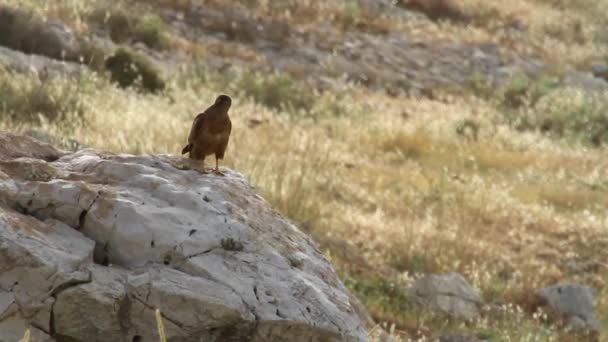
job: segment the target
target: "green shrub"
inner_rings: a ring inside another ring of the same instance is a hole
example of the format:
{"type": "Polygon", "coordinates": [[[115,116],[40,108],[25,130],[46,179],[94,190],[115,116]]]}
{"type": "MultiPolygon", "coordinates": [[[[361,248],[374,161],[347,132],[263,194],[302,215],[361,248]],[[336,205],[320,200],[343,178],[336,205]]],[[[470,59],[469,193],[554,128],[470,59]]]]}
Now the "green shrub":
{"type": "Polygon", "coordinates": [[[80,47],[79,62],[86,65],[91,69],[97,71],[102,71],[104,67],[106,52],[105,50],[89,42],[81,42],[80,47]]]}
{"type": "Polygon", "coordinates": [[[362,13],[361,8],[358,1],[348,0],[343,5],[342,11],[340,14],[340,23],[344,29],[348,29],[357,26],[361,22],[362,18],[362,13]]]}
{"type": "Polygon", "coordinates": [[[502,112],[508,124],[521,131],[532,130],[538,131],[555,139],[564,139],[570,142],[588,144],[594,146],[600,146],[608,143],[608,97],[589,94],[573,89],[559,89],[543,97],[532,107],[522,108],[518,110],[512,109],[502,112]]]}
{"type": "Polygon", "coordinates": [[[145,14],[139,19],[137,21],[133,29],[133,34],[134,40],[143,42],[143,43],[152,48],[164,48],[168,46],[168,43],[166,33],[166,26],[163,20],[157,14],[145,14]]]}
{"type": "Polygon", "coordinates": [[[105,67],[110,73],[112,81],[117,83],[122,87],[138,86],[140,89],[151,92],[157,92],[164,89],[165,83],[161,77],[159,71],[143,56],[124,48],[120,48],[111,56],[106,59],[105,67]]]}
{"type": "Polygon", "coordinates": [[[94,23],[101,26],[106,27],[112,40],[117,43],[134,42],[141,42],[151,48],[160,49],[169,47],[169,42],[167,32],[167,27],[161,17],[153,13],[145,13],[141,16],[133,15],[122,8],[109,7],[115,4],[104,4],[89,14],[89,20],[94,23]]]}
{"type": "Polygon", "coordinates": [[[561,138],[565,138],[570,141],[579,142],[596,146],[605,145],[608,141],[608,98],[604,95],[602,96],[585,93],[579,90],[569,89],[566,89],[556,92],[542,99],[534,109],[532,115],[532,121],[539,130],[554,137],[561,138]]]}
{"type": "Polygon", "coordinates": [[[556,88],[557,83],[550,78],[544,77],[534,80],[525,74],[521,73],[515,75],[499,89],[499,94],[498,94],[503,106],[515,108],[521,107],[526,105],[533,106],[543,97],[547,95],[556,88]]]}
{"type": "Polygon", "coordinates": [[[501,85],[497,86],[490,81],[485,75],[478,73],[474,73],[467,81],[468,88],[478,97],[489,100],[498,100],[497,106],[505,108],[519,108],[525,106],[532,106],[538,102],[541,98],[547,95],[557,87],[557,82],[551,78],[546,76],[534,80],[524,73],[517,73],[513,75],[501,85]]]}
{"type": "Polygon", "coordinates": [[[344,282],[345,286],[350,290],[367,306],[371,306],[378,307],[390,312],[405,313],[415,309],[412,299],[398,286],[383,279],[377,278],[368,279],[362,278],[357,279],[353,277],[345,277],[344,282]]]}

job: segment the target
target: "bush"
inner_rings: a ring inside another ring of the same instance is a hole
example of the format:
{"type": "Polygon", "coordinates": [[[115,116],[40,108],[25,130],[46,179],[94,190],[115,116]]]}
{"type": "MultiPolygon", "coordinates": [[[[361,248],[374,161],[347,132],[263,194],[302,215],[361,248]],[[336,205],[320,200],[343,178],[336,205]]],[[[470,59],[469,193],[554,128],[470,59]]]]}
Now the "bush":
{"type": "Polygon", "coordinates": [[[361,22],[362,18],[362,12],[358,1],[348,0],[343,5],[342,11],[339,16],[340,22],[343,28],[344,29],[348,29],[357,26],[361,22]]]}
{"type": "Polygon", "coordinates": [[[138,86],[140,89],[151,92],[157,92],[164,89],[165,83],[161,77],[159,71],[143,56],[124,48],[119,48],[113,55],[106,59],[105,67],[110,73],[112,81],[117,83],[122,87],[138,86]]]}
{"type": "Polygon", "coordinates": [[[532,112],[528,114],[530,125],[544,133],[557,138],[564,138],[568,140],[598,146],[605,145],[608,141],[608,99],[606,95],[600,96],[586,93],[572,89],[563,89],[543,98],[534,108],[532,112]]]}
{"type": "Polygon", "coordinates": [[[141,42],[151,48],[159,49],[169,47],[169,42],[167,32],[167,27],[161,17],[156,14],[150,13],[146,13],[141,16],[135,16],[120,8],[110,8],[106,5],[93,11],[89,16],[89,20],[99,25],[107,27],[110,37],[113,41],[118,43],[133,42],[141,42]]]}
{"type": "Polygon", "coordinates": [[[143,42],[143,43],[152,48],[166,48],[168,44],[166,33],[166,26],[163,20],[157,14],[144,14],[136,23],[133,29],[133,36],[134,40],[143,42]]]}
{"type": "Polygon", "coordinates": [[[102,71],[104,67],[106,52],[105,50],[89,42],[81,42],[80,47],[79,62],[85,64],[91,69],[97,71],[102,71]]]}
{"type": "Polygon", "coordinates": [[[521,131],[537,131],[556,139],[564,139],[571,142],[587,144],[594,146],[600,146],[608,143],[608,99],[606,95],[602,96],[587,94],[575,89],[559,89],[539,99],[533,107],[527,107],[516,110],[512,109],[503,110],[504,117],[509,125],[521,131]]]}

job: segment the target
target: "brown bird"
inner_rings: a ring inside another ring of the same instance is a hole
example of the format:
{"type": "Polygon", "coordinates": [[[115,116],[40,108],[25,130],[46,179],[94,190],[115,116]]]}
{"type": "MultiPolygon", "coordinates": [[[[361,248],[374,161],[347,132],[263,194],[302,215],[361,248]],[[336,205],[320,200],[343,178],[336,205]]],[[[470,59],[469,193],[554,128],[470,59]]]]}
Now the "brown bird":
{"type": "Polygon", "coordinates": [[[202,113],[198,114],[194,120],[188,139],[188,144],[182,149],[182,154],[189,152],[189,158],[202,161],[202,172],[206,173],[204,162],[205,157],[215,153],[216,165],[214,172],[223,175],[218,166],[218,159],[223,159],[231,131],[231,122],[228,113],[232,101],[230,97],[226,95],[219,95],[216,99],[215,103],[208,108],[202,113]]]}

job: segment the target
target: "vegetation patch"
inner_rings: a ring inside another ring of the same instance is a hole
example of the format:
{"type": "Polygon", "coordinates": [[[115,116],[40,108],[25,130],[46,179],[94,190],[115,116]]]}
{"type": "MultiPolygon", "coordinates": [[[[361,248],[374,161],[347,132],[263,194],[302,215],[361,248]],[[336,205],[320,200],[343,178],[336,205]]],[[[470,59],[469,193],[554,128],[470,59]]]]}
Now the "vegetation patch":
{"type": "Polygon", "coordinates": [[[14,121],[22,122],[58,121],[69,118],[73,119],[82,116],[84,109],[80,96],[87,88],[83,80],[53,78],[47,79],[42,75],[25,76],[12,74],[6,70],[0,69],[0,114],[0,118],[4,117],[14,121]]]}
{"type": "Polygon", "coordinates": [[[132,9],[129,11],[115,4],[107,4],[94,10],[89,16],[90,21],[102,27],[107,27],[110,37],[114,42],[121,43],[131,43],[140,42],[153,49],[168,49],[171,45],[170,37],[167,26],[161,17],[157,14],[152,12],[146,11],[141,15],[136,14],[141,10],[132,9]]]}
{"type": "Polygon", "coordinates": [[[105,67],[110,73],[112,81],[123,87],[136,86],[143,90],[151,92],[159,92],[165,88],[165,82],[161,77],[159,72],[145,57],[125,48],[120,48],[111,56],[106,59],[105,67]]]}

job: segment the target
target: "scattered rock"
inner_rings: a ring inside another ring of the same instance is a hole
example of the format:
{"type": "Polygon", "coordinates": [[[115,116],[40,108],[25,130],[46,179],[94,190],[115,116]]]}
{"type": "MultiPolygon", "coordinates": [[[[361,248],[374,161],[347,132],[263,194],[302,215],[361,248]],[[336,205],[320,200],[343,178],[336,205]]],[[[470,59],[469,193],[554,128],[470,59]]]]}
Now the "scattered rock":
{"type": "Polygon", "coordinates": [[[593,309],[593,291],[587,286],[574,283],[563,283],[550,286],[540,290],[538,294],[541,304],[546,305],[550,309],[549,315],[556,319],[563,319],[566,326],[574,330],[584,330],[599,331],[599,322],[595,319],[593,309]]]}
{"type": "Polygon", "coordinates": [[[24,136],[10,133],[0,133],[0,160],[6,160],[20,158],[28,158],[41,159],[47,161],[54,161],[61,157],[64,153],[51,145],[42,141],[38,141],[34,138],[24,136]]]}
{"type": "Polygon", "coordinates": [[[0,65],[3,66],[9,70],[21,73],[28,73],[32,72],[38,74],[46,73],[57,74],[80,74],[85,68],[81,65],[76,63],[64,61],[58,61],[44,56],[34,55],[29,55],[19,51],[0,46],[0,65]]]}
{"type": "Polygon", "coordinates": [[[608,90],[608,82],[600,78],[594,77],[591,73],[574,70],[569,70],[562,76],[561,82],[564,86],[576,88],[579,88],[585,91],[599,93],[604,92],[608,90]]]}
{"type": "Polygon", "coordinates": [[[92,341],[157,341],[154,309],[161,309],[168,341],[316,341],[366,341],[369,317],[341,283],[332,267],[312,241],[291,223],[273,211],[240,174],[224,168],[225,177],[176,168],[191,161],[176,156],[160,155],[117,155],[86,149],[66,155],[46,144],[25,136],[0,133],[0,326],[1,336],[13,341],[21,337],[25,326],[31,325],[40,330],[33,333],[43,341],[52,333],[57,340],[92,341]],[[52,163],[39,158],[54,155],[52,163]],[[44,181],[32,176],[45,173],[44,181]],[[214,201],[204,201],[205,194],[214,201]]]}
{"type": "Polygon", "coordinates": [[[591,67],[591,71],[594,76],[598,78],[601,78],[608,81],[608,64],[603,62],[601,63],[594,63],[591,67]]]}
{"type": "Polygon", "coordinates": [[[32,12],[18,8],[14,8],[6,5],[0,5],[0,12],[0,45],[21,51],[27,54],[36,54],[45,56],[56,59],[71,59],[77,56],[80,47],[73,31],[60,20],[43,18],[32,12]]]}
{"type": "Polygon", "coordinates": [[[441,275],[436,275],[432,274],[423,276],[416,281],[410,290],[410,292],[418,303],[431,309],[445,313],[452,316],[468,319],[475,318],[478,314],[478,305],[482,304],[482,299],[478,293],[465,279],[462,275],[454,272],[441,275]]]}

